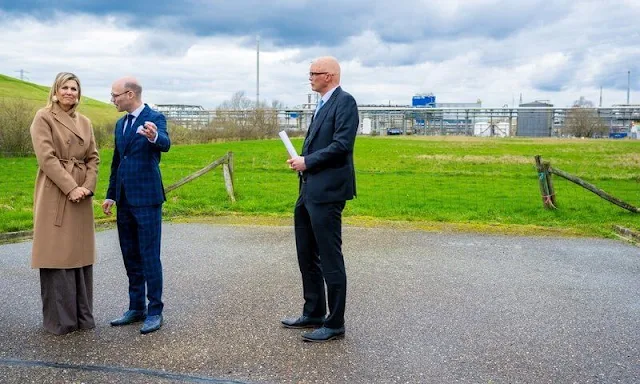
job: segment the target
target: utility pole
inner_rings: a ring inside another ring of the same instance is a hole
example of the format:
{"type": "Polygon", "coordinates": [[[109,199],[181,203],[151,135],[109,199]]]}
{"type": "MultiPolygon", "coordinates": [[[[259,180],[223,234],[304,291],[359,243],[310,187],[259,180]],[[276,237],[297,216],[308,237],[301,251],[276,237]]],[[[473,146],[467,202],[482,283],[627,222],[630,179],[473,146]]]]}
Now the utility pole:
{"type": "Polygon", "coordinates": [[[601,85],[600,90],[599,106],[600,107],[602,107],[602,87],[601,85]]]}
{"type": "Polygon", "coordinates": [[[627,97],[626,104],[629,105],[630,103],[630,70],[628,70],[628,82],[627,93],[627,97]]]}
{"type": "Polygon", "coordinates": [[[260,38],[258,34],[256,37],[257,46],[256,49],[257,56],[256,57],[257,62],[256,73],[256,109],[259,108],[259,103],[260,99],[259,94],[259,62],[260,42],[260,38]]]}
{"type": "Polygon", "coordinates": [[[14,71],[20,73],[20,80],[23,81],[24,81],[25,76],[24,75],[25,73],[29,73],[29,72],[22,69],[18,71],[14,71]]]}

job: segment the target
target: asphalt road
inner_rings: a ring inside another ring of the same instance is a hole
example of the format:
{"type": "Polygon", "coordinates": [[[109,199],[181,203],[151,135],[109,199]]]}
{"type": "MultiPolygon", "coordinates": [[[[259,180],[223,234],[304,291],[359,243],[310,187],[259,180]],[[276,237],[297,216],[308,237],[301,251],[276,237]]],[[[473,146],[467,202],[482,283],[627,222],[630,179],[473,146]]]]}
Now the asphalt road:
{"type": "Polygon", "coordinates": [[[113,328],[108,322],[127,308],[126,278],[114,229],[97,234],[99,260],[94,269],[94,312],[97,328],[61,336],[49,335],[41,327],[41,308],[37,270],[29,269],[30,242],[0,246],[0,376],[1,383],[500,383],[640,383],[640,248],[613,240],[498,236],[345,227],[343,239],[349,281],[345,339],[322,344],[309,344],[300,340],[302,331],[280,328],[279,319],[301,313],[301,287],[292,228],[190,224],[166,224],[163,228],[163,260],[165,275],[165,324],[159,332],[140,336],[138,325],[113,328]]]}

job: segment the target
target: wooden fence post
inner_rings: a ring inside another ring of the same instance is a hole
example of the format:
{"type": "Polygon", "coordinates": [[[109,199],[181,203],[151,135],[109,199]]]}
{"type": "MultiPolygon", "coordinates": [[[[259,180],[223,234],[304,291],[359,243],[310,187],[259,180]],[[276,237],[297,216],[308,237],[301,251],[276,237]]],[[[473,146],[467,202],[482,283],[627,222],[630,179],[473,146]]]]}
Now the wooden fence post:
{"type": "Polygon", "coordinates": [[[232,151],[228,151],[227,156],[228,154],[229,173],[230,171],[231,181],[233,185],[234,183],[234,158],[233,153],[232,151]]]}
{"type": "Polygon", "coordinates": [[[544,207],[548,209],[556,208],[552,201],[550,189],[548,181],[548,167],[546,170],[542,163],[540,154],[535,156],[536,168],[538,172],[538,177],[540,189],[541,194],[544,207]]]}
{"type": "Polygon", "coordinates": [[[223,164],[223,175],[227,192],[232,202],[234,203],[236,202],[234,194],[233,181],[233,157],[232,152],[228,152],[226,156],[226,160],[223,164]]]}
{"type": "Polygon", "coordinates": [[[552,179],[552,175],[550,172],[550,162],[544,160],[543,165],[543,169],[546,179],[548,187],[549,197],[550,195],[551,204],[555,207],[553,208],[557,208],[555,191],[552,179]]]}

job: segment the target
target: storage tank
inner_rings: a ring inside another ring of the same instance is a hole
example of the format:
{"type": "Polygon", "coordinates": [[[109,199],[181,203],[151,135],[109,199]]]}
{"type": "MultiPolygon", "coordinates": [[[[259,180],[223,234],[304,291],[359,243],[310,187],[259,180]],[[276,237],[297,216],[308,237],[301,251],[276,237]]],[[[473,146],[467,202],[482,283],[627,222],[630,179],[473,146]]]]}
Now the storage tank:
{"type": "Polygon", "coordinates": [[[367,117],[366,117],[362,119],[362,125],[361,134],[367,134],[367,135],[371,134],[372,124],[371,118],[367,117]]]}
{"type": "Polygon", "coordinates": [[[538,137],[550,137],[551,135],[553,124],[553,105],[542,101],[537,101],[530,103],[520,104],[519,107],[535,107],[541,109],[518,110],[517,121],[517,136],[538,137]]]}

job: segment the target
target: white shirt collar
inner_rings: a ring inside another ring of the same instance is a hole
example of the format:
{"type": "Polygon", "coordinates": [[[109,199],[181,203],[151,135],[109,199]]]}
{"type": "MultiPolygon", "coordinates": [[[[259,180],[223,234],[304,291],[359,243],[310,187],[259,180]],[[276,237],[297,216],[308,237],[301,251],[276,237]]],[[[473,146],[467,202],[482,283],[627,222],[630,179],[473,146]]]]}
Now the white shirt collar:
{"type": "Polygon", "coordinates": [[[137,118],[145,107],[145,105],[144,103],[136,109],[130,113],[128,114],[134,116],[134,120],[137,118]]]}
{"type": "Polygon", "coordinates": [[[326,104],[335,90],[336,90],[339,85],[326,92],[322,97],[323,103],[326,104]]]}

